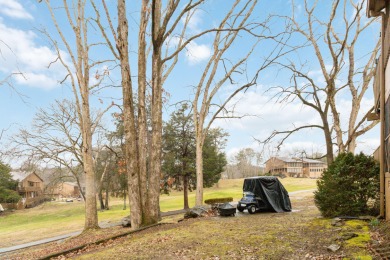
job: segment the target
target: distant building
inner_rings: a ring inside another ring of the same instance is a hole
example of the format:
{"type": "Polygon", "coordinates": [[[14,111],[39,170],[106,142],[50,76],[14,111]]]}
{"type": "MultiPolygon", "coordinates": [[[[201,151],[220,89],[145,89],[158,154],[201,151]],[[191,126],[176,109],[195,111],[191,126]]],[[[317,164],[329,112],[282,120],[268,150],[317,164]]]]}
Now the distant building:
{"type": "Polygon", "coordinates": [[[273,157],[271,157],[266,163],[265,172],[274,175],[290,177],[298,177],[315,178],[319,178],[327,167],[326,163],[322,162],[322,161],[303,158],[273,157]]]}
{"type": "Polygon", "coordinates": [[[79,187],[78,186],[76,182],[59,182],[54,185],[50,185],[50,187],[47,187],[45,193],[52,198],[58,199],[67,198],[76,198],[80,196],[81,196],[79,187]]]}
{"type": "Polygon", "coordinates": [[[23,207],[33,207],[40,203],[44,201],[44,196],[43,192],[44,188],[44,183],[42,179],[34,172],[30,173],[26,172],[10,172],[13,180],[18,181],[17,191],[22,197],[22,203],[23,207]]]}

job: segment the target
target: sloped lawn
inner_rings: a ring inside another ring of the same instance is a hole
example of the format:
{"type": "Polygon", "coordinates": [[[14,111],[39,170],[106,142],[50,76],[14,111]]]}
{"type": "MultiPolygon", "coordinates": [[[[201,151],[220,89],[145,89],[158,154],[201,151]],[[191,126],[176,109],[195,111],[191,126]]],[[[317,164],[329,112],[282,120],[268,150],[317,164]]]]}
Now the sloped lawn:
{"type": "MultiPolygon", "coordinates": [[[[18,211],[4,216],[0,216],[0,248],[11,246],[70,233],[83,229],[84,221],[84,203],[76,201],[71,203],[59,202],[48,202],[37,207],[18,211]]],[[[212,188],[206,188],[204,194],[204,199],[220,197],[233,197],[234,201],[238,201],[242,195],[243,178],[234,180],[222,180],[212,188]]],[[[129,208],[123,211],[123,200],[119,198],[112,198],[110,204],[112,209],[105,211],[99,211],[99,221],[106,223],[110,222],[112,223],[120,221],[120,219],[129,214],[129,208]]],[[[174,191],[167,195],[160,196],[161,210],[164,212],[183,208],[183,193],[174,191]]],[[[299,190],[315,189],[316,185],[315,180],[309,179],[286,178],[281,180],[289,192],[299,190]]],[[[195,204],[195,195],[193,191],[189,196],[190,208],[195,204]]]]}
{"type": "Polygon", "coordinates": [[[312,195],[306,194],[292,196],[292,200],[294,211],[290,213],[260,213],[252,215],[245,213],[237,213],[237,217],[213,217],[200,219],[188,220],[176,224],[151,229],[126,237],[116,243],[90,249],[90,252],[82,252],[78,255],[73,255],[78,259],[306,259],[371,259],[371,254],[366,248],[370,236],[367,222],[353,220],[350,225],[348,220],[342,228],[331,227],[331,220],[322,218],[313,203],[312,195]],[[340,238],[346,230],[357,233],[357,237],[344,241],[340,238]],[[333,253],[326,248],[332,244],[340,245],[341,249],[333,253]]]}
{"type": "MultiPolygon", "coordinates": [[[[246,212],[242,213],[237,213],[235,217],[211,217],[192,219],[177,222],[183,215],[166,218],[162,221],[167,224],[157,226],[97,245],[91,245],[81,250],[77,250],[64,256],[58,257],[58,259],[207,259],[365,259],[373,259],[367,248],[370,238],[368,222],[357,220],[347,221],[340,227],[331,226],[332,219],[322,218],[314,205],[312,192],[304,192],[290,195],[294,211],[287,213],[259,213],[251,215],[246,212]],[[326,248],[333,244],[342,246],[337,252],[331,252],[326,248]],[[345,233],[352,233],[357,234],[351,239],[345,240],[341,239],[345,233]]],[[[90,241],[104,237],[110,232],[114,234],[125,231],[127,229],[115,227],[111,229],[103,230],[70,239],[60,244],[54,243],[7,255],[5,259],[34,259],[46,256],[54,252],[90,241]]]]}

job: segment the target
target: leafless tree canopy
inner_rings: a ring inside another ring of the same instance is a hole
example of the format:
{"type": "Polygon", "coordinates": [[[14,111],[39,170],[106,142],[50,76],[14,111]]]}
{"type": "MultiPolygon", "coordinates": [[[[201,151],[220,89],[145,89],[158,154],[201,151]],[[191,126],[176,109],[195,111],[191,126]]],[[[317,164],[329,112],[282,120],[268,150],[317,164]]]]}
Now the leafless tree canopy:
{"type": "Polygon", "coordinates": [[[362,111],[361,105],[374,76],[374,63],[378,54],[379,42],[374,46],[372,51],[364,54],[355,51],[360,48],[366,39],[365,33],[374,20],[364,21],[364,1],[357,2],[344,0],[334,0],[328,12],[323,12],[327,4],[304,0],[303,14],[299,13],[294,5],[291,17],[280,17],[288,21],[292,34],[293,46],[298,50],[296,55],[285,60],[276,62],[281,69],[290,73],[290,84],[278,87],[278,94],[274,97],[277,102],[301,102],[303,106],[313,109],[317,113],[321,123],[308,125],[296,125],[290,130],[275,130],[267,139],[258,141],[264,144],[279,136],[278,147],[293,134],[303,129],[312,128],[319,128],[324,134],[328,164],[332,162],[335,148],[340,152],[347,151],[354,152],[357,138],[365,133],[376,125],[377,121],[366,123],[367,115],[373,111],[362,111]],[[343,112],[338,102],[343,96],[347,96],[351,100],[346,123],[339,114],[343,112]],[[320,80],[312,71],[319,69],[320,80]],[[294,46],[295,42],[301,42],[294,46]]]}
{"type": "MultiPolygon", "coordinates": [[[[74,102],[67,100],[57,101],[47,108],[40,108],[34,118],[31,127],[27,128],[22,128],[16,135],[11,138],[12,148],[12,156],[22,158],[33,158],[52,167],[62,168],[71,173],[81,189],[81,179],[84,179],[81,169],[85,166],[82,154],[82,139],[80,127],[80,120],[77,115],[77,110],[74,102]]],[[[94,161],[98,160],[101,152],[104,148],[103,144],[109,143],[100,139],[105,138],[105,131],[102,127],[101,122],[101,115],[103,111],[93,113],[91,129],[96,138],[94,149],[94,161]]]]}
{"type": "Polygon", "coordinates": [[[289,36],[289,32],[275,32],[270,29],[272,23],[275,16],[271,16],[262,21],[253,18],[253,13],[258,4],[258,1],[249,1],[235,1],[231,8],[219,24],[213,38],[213,51],[208,61],[204,67],[203,72],[198,82],[195,86],[195,94],[192,101],[194,112],[194,122],[196,134],[196,147],[197,151],[196,158],[197,179],[196,204],[200,206],[203,202],[203,164],[202,149],[206,135],[212,124],[217,118],[240,118],[246,115],[237,115],[230,108],[235,107],[230,103],[237,94],[257,85],[261,72],[292,50],[285,50],[285,44],[289,36]],[[230,58],[230,52],[234,51],[242,35],[246,36],[250,46],[244,54],[236,60],[230,58]],[[259,51],[261,47],[267,40],[272,40],[274,44],[272,49],[267,53],[259,51]],[[227,97],[222,100],[219,99],[219,95],[228,85],[234,88],[227,97]],[[255,53],[260,52],[263,58],[258,57],[258,63],[248,65],[248,59],[255,53]],[[242,78],[242,74],[246,76],[244,83],[236,78],[242,78]],[[252,67],[250,72],[247,68],[248,66],[252,67]]]}

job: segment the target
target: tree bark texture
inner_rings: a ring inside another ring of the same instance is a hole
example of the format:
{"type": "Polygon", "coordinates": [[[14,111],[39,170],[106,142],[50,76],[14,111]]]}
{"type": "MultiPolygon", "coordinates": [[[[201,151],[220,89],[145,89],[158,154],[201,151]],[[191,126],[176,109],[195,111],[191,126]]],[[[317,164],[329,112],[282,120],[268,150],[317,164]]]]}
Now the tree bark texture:
{"type": "Polygon", "coordinates": [[[119,52],[121,63],[122,89],[123,93],[123,104],[124,124],[125,148],[126,164],[128,176],[131,222],[132,228],[136,229],[141,226],[142,218],[141,198],[140,189],[137,143],[137,136],[134,112],[132,85],[128,51],[128,24],[126,14],[126,0],[118,0],[118,37],[117,48],[119,52]]]}
{"type": "Polygon", "coordinates": [[[184,209],[189,209],[188,196],[188,175],[186,174],[184,175],[183,176],[183,185],[184,201],[184,209]]]}
{"type": "Polygon", "coordinates": [[[161,21],[161,11],[162,5],[161,0],[152,0],[152,42],[153,46],[152,63],[152,101],[151,105],[152,121],[152,145],[150,167],[151,170],[149,178],[148,195],[147,208],[145,216],[146,216],[145,223],[150,224],[157,223],[159,219],[159,198],[160,194],[161,162],[162,136],[162,77],[162,71],[161,50],[163,42],[162,38],[160,25],[161,21]]]}
{"type": "Polygon", "coordinates": [[[203,205],[203,144],[202,140],[197,138],[196,141],[196,174],[197,178],[196,191],[196,203],[195,201],[196,206],[200,206],[203,205]]]}

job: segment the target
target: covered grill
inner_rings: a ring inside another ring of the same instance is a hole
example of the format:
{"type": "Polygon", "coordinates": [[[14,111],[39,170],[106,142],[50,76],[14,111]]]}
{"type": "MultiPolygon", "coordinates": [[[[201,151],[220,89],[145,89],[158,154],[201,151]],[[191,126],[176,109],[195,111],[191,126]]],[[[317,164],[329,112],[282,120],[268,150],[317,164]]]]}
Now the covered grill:
{"type": "Polygon", "coordinates": [[[233,206],[229,203],[225,203],[223,204],[218,207],[218,211],[221,216],[234,216],[236,212],[236,207],[233,206]]]}

